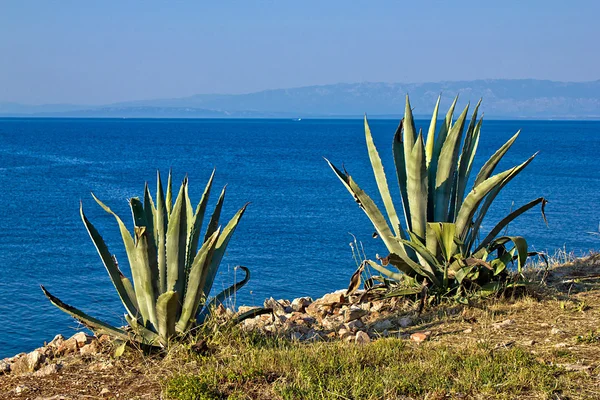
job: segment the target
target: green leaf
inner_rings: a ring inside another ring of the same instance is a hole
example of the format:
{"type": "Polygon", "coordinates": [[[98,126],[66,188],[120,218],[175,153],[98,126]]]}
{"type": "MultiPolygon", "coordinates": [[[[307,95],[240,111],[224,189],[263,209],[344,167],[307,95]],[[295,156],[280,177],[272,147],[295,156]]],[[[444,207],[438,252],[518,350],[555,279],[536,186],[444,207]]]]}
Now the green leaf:
{"type": "Polygon", "coordinates": [[[185,188],[187,185],[187,179],[184,179],[169,218],[166,243],[167,267],[167,291],[175,291],[183,295],[185,280],[185,270],[187,235],[187,222],[185,202],[185,188]]]}
{"type": "Polygon", "coordinates": [[[407,187],[410,209],[411,225],[412,229],[410,231],[417,235],[421,240],[425,239],[427,219],[428,178],[427,174],[424,145],[422,135],[419,135],[407,161],[407,172],[408,178],[407,183],[407,187]]]}
{"type": "Polygon", "coordinates": [[[175,335],[175,326],[179,304],[177,292],[171,291],[162,294],[157,298],[156,308],[158,323],[158,331],[164,345],[167,345],[169,339],[175,335]]]}
{"type": "Polygon", "coordinates": [[[460,144],[462,137],[465,121],[469,106],[468,104],[456,122],[452,127],[442,147],[439,157],[436,174],[435,183],[434,222],[452,222],[447,220],[449,211],[452,188],[454,181],[454,175],[457,167],[460,144]]]}
{"type": "MultiPolygon", "coordinates": [[[[403,118],[397,128],[394,137],[392,146],[395,168],[401,196],[403,205],[404,216],[406,225],[409,230],[411,229],[410,213],[410,209],[408,197],[407,186],[406,156],[404,152],[404,146],[402,137],[403,133],[403,118]]],[[[400,233],[402,233],[402,227],[400,227],[400,233]]]]}
{"type": "Polygon", "coordinates": [[[147,318],[156,329],[157,326],[157,319],[154,287],[156,282],[152,280],[151,262],[149,258],[148,244],[149,240],[148,235],[148,229],[144,226],[135,226],[136,242],[136,262],[132,267],[132,271],[134,278],[134,283],[137,300],[140,309],[146,312],[147,318]]]}
{"type": "Polygon", "coordinates": [[[368,123],[366,115],[364,116],[364,125],[367,147],[370,160],[378,188],[382,198],[389,219],[396,236],[400,236],[400,222],[393,203],[389,189],[387,180],[381,160],[374,143],[368,123]]]}
{"type": "Polygon", "coordinates": [[[480,184],[491,176],[495,168],[506,153],[510,148],[520,134],[520,129],[516,134],[509,139],[501,148],[497,150],[483,166],[480,170],[475,180],[473,188],[475,188],[480,184]]]}
{"type": "Polygon", "coordinates": [[[437,100],[432,116],[429,127],[427,137],[426,146],[425,154],[426,152],[426,161],[428,167],[433,156],[434,147],[435,141],[435,133],[438,115],[440,102],[441,98],[441,94],[437,100]]]}
{"type": "Polygon", "coordinates": [[[157,256],[159,281],[158,283],[159,293],[163,293],[167,291],[166,287],[167,281],[166,277],[167,271],[166,244],[166,235],[168,223],[168,213],[161,180],[160,172],[157,172],[157,199],[156,222],[156,230],[157,236],[156,235],[157,256]]]}
{"type": "Polygon", "coordinates": [[[99,255],[119,296],[129,315],[133,318],[137,318],[139,313],[135,296],[135,293],[131,294],[126,287],[126,283],[131,284],[127,278],[123,275],[103,239],[92,223],[87,219],[84,213],[82,203],[80,203],[80,215],[83,222],[89,235],[92,240],[99,255]]]}
{"type": "Polygon", "coordinates": [[[226,191],[226,185],[222,190],[214,210],[210,220],[205,234],[204,241],[207,241],[217,229],[219,225],[219,221],[222,208],[226,191]]]}
{"type": "Polygon", "coordinates": [[[129,340],[129,337],[126,332],[118,328],[112,326],[104,322],[94,318],[75,308],[63,302],[59,299],[48,292],[42,284],[41,288],[44,294],[50,301],[54,305],[62,311],[68,314],[79,321],[95,333],[104,333],[115,338],[123,340],[129,340]]]}
{"type": "Polygon", "coordinates": [[[498,247],[510,242],[514,243],[514,247],[517,251],[518,265],[518,272],[521,273],[526,263],[528,256],[528,247],[527,242],[524,237],[516,236],[502,236],[492,241],[488,247],[488,251],[491,252],[498,248],[498,247]]]}

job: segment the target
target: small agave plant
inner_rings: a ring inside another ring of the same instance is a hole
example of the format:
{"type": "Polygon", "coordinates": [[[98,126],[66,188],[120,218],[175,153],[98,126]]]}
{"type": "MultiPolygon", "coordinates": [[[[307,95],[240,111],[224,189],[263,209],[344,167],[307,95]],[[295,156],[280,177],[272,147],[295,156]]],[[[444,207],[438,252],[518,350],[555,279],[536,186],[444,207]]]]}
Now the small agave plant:
{"type": "Polygon", "coordinates": [[[480,170],[474,180],[472,189],[467,191],[480,134],[482,119],[476,120],[480,102],[476,106],[470,122],[467,127],[468,104],[456,121],[452,121],[456,98],[438,129],[439,97],[426,136],[419,130],[417,135],[409,100],[407,95],[405,114],[395,133],[392,146],[396,174],[399,186],[404,217],[402,224],[395,208],[381,160],[374,143],[366,116],[364,122],[367,147],[376,182],[387,214],[387,219],[372,200],[346,171],[342,171],[327,161],[335,173],[371,221],[378,236],[382,239],[390,254],[380,259],[381,264],[367,259],[354,275],[349,290],[355,290],[360,284],[361,269],[368,265],[392,280],[408,283],[414,289],[402,289],[399,294],[419,293],[417,279],[423,280],[444,295],[454,291],[458,297],[465,286],[491,290],[499,284],[500,276],[506,273],[507,266],[515,260],[520,273],[529,255],[526,239],[518,236],[498,236],[510,222],[536,205],[541,204],[543,219],[546,199],[540,197],[511,212],[481,239],[480,232],[486,214],[499,192],[533,160],[535,154],[521,164],[494,175],[495,168],[518,137],[519,131],[493,154],[480,170]]]}
{"type": "MultiPolygon", "coordinates": [[[[245,272],[245,278],[206,301],[213,285],[218,268],[230,240],[246,208],[247,204],[238,211],[223,229],[218,225],[225,195],[223,189],[201,241],[201,230],[214,176],[214,170],[198,205],[193,209],[189,198],[187,176],[183,181],[173,205],[172,181],[170,172],[165,196],[159,172],[157,178],[157,192],[155,202],[146,183],[143,202],[135,197],[129,201],[133,216],[134,231],[132,236],[119,216],[92,194],[96,202],[116,219],[125,247],[133,279],[133,284],[120,270],[115,258],[94,226],[86,217],[81,206],[80,215],[126,310],[125,318],[131,328],[131,333],[91,317],[79,310],[62,302],[42,287],[43,292],[55,306],[75,318],[94,331],[105,333],[121,340],[132,340],[152,346],[166,346],[171,338],[185,334],[195,327],[202,324],[213,308],[248,282],[250,274],[246,267],[238,267],[245,272]]],[[[256,311],[245,316],[249,317],[261,311],[256,311]]]]}

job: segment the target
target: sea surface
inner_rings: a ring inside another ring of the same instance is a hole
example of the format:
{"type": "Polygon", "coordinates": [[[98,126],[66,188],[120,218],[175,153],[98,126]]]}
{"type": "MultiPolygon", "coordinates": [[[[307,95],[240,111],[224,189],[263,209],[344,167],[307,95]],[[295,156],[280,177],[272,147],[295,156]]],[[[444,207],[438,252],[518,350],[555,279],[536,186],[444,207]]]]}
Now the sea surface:
{"type": "MultiPolygon", "coordinates": [[[[261,305],[265,297],[290,298],[307,295],[315,297],[347,286],[355,265],[349,244],[354,233],[370,257],[386,253],[380,241],[372,238],[373,229],[369,221],[324,161],[323,156],[348,169],[358,183],[380,203],[367,155],[362,120],[301,120],[53,119],[0,119],[0,358],[36,348],[60,333],[72,335],[79,325],[48,302],[38,286],[43,284],[62,300],[111,323],[121,324],[124,310],[79,217],[80,200],[89,219],[96,225],[125,270],[129,270],[115,220],[100,209],[90,196],[91,190],[131,225],[127,198],[142,195],[146,180],[154,188],[157,168],[165,175],[171,167],[177,184],[188,174],[192,201],[196,203],[214,166],[218,170],[211,205],[215,204],[219,187],[228,184],[223,217],[228,218],[247,201],[251,203],[230,244],[215,287],[219,289],[229,285],[236,277],[235,265],[245,265],[252,270],[252,281],[233,298],[236,304],[261,305]]],[[[526,236],[532,248],[552,253],[561,250],[583,254],[600,248],[600,239],[588,232],[597,232],[600,219],[600,122],[510,121],[484,121],[477,159],[477,168],[519,128],[523,132],[499,168],[511,167],[540,151],[533,163],[506,187],[493,206],[485,225],[488,229],[512,209],[542,195],[548,198],[546,226],[537,207],[510,225],[508,233],[526,236]]],[[[395,195],[397,191],[391,158],[391,142],[397,120],[372,120],[371,127],[395,195]]],[[[426,121],[417,121],[418,126],[427,127],[426,121]]]]}

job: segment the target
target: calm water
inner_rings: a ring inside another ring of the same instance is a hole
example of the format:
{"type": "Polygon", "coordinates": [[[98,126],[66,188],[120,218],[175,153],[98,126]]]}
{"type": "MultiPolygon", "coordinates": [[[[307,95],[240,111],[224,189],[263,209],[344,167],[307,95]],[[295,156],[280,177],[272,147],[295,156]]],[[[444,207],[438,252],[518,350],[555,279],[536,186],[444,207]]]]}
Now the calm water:
{"type": "MultiPolygon", "coordinates": [[[[61,299],[111,323],[120,323],[123,309],[79,217],[78,206],[81,198],[87,214],[120,260],[126,260],[115,221],[97,206],[89,194],[90,190],[125,218],[129,216],[127,198],[141,195],[145,179],[154,183],[156,168],[165,172],[172,166],[178,182],[189,173],[192,201],[197,201],[213,166],[217,167],[216,185],[229,184],[224,215],[228,217],[247,200],[252,202],[230,246],[216,287],[223,287],[234,279],[233,266],[241,264],[252,268],[253,280],[237,294],[237,304],[260,305],[265,297],[288,298],[304,295],[318,296],[345,286],[355,266],[349,249],[350,231],[358,236],[371,256],[385,251],[379,242],[371,238],[371,224],[321,158],[326,156],[339,165],[343,163],[368,193],[374,193],[375,186],[369,164],[360,120],[152,120],[0,119],[0,326],[0,358],[37,347],[57,333],[71,334],[78,324],[47,302],[38,286],[43,284],[61,299]]],[[[479,165],[519,128],[524,132],[504,160],[504,167],[515,165],[540,149],[539,157],[507,187],[493,208],[488,226],[510,210],[513,199],[517,206],[542,195],[547,197],[548,229],[543,223],[538,210],[531,211],[510,226],[510,233],[526,235],[534,249],[552,252],[562,248],[579,253],[600,248],[600,240],[586,232],[598,231],[600,195],[600,122],[559,122],[485,121],[478,154],[479,165]]],[[[372,120],[372,129],[385,163],[391,161],[390,143],[397,121],[372,120]]],[[[388,163],[388,176],[392,179],[392,166],[388,163]]]]}

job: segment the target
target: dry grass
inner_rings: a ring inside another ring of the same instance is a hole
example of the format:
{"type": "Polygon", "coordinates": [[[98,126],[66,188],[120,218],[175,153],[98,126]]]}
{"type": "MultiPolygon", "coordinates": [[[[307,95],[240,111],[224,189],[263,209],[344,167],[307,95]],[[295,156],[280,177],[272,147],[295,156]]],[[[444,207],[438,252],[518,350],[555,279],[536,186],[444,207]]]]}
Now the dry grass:
{"type": "Polygon", "coordinates": [[[431,340],[419,345],[403,339],[387,338],[362,346],[338,342],[294,343],[278,338],[221,329],[205,334],[209,348],[209,354],[197,355],[190,344],[173,347],[166,356],[144,356],[132,349],[122,359],[104,361],[111,365],[100,371],[97,366],[102,361],[66,360],[67,365],[57,377],[0,377],[0,397],[20,399],[63,395],[68,399],[98,398],[103,387],[109,389],[112,397],[119,394],[119,398],[222,399],[432,399],[455,398],[494,399],[600,399],[600,256],[593,256],[550,269],[547,275],[538,269],[527,272],[531,276],[544,277],[547,284],[532,286],[523,293],[505,293],[504,297],[484,301],[469,307],[447,304],[428,310],[417,319],[417,324],[401,331],[401,335],[420,330],[432,330],[431,340]],[[12,390],[18,385],[28,385],[30,390],[19,397],[12,390]],[[514,321],[500,327],[494,324],[507,320],[514,321]]]}

